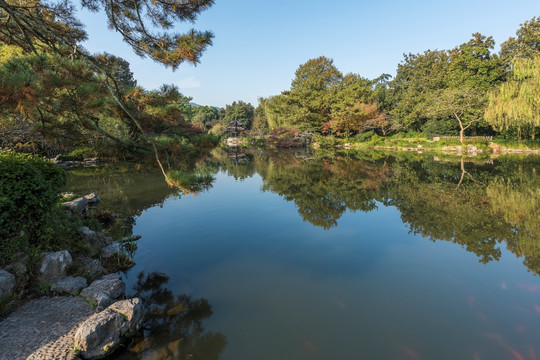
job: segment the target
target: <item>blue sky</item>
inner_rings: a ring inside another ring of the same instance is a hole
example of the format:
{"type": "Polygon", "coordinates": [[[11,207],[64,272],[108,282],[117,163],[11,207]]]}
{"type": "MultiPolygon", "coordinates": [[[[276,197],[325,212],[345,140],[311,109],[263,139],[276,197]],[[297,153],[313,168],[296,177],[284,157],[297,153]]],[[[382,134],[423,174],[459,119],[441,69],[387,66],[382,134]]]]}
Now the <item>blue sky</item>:
{"type": "Polygon", "coordinates": [[[84,11],[79,13],[80,18],[86,25],[90,40],[84,45],[92,52],[109,52],[128,60],[139,84],[148,89],[154,89],[165,83],[178,85],[183,94],[193,97],[194,102],[204,105],[224,106],[240,99],[256,105],[258,98],[277,94],[288,88],[298,66],[310,59],[323,55],[334,59],[334,63],[342,73],[353,72],[372,79],[383,73],[394,75],[397,65],[403,58],[403,53],[417,53],[429,49],[449,49],[469,40],[474,32],[493,36],[498,46],[515,33],[521,23],[535,16],[540,16],[540,0],[518,0],[390,1],[336,0],[332,1],[302,0],[249,1],[245,0],[216,0],[215,6],[200,15],[195,25],[180,24],[179,31],[194,27],[201,30],[210,30],[215,34],[214,43],[203,56],[200,64],[195,67],[186,63],[174,72],[150,60],[138,58],[116,33],[108,31],[104,13],[92,14],[84,11]]]}

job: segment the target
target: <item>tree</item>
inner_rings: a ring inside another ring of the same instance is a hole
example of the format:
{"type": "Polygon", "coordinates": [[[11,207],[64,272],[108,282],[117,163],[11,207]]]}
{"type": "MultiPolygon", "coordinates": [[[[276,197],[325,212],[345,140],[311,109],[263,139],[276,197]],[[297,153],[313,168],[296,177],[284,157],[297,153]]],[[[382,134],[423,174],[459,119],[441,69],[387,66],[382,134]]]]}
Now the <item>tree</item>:
{"type": "Polygon", "coordinates": [[[218,108],[211,106],[199,106],[195,108],[195,114],[191,121],[192,124],[197,125],[202,129],[206,129],[210,127],[212,122],[216,121],[219,116],[219,112],[218,108]]]}
{"type": "Polygon", "coordinates": [[[540,55],[540,17],[534,17],[529,21],[525,21],[517,31],[516,33],[516,37],[511,37],[504,43],[501,46],[500,55],[505,61],[509,68],[512,61],[519,58],[531,58],[540,55]]]}
{"type": "Polygon", "coordinates": [[[523,131],[528,132],[534,140],[538,128],[540,127],[540,55],[532,59],[524,58],[515,60],[512,69],[512,77],[509,81],[504,83],[497,89],[491,92],[489,96],[489,104],[485,113],[485,117],[490,124],[500,131],[506,129],[517,128],[520,138],[523,131]]]}
{"type": "Polygon", "coordinates": [[[223,119],[223,122],[227,124],[237,120],[245,125],[247,129],[250,129],[253,120],[254,112],[254,108],[250,103],[246,103],[241,100],[237,102],[236,101],[229,105],[226,105],[223,119]]]}
{"type": "Polygon", "coordinates": [[[261,98],[259,98],[259,105],[255,108],[254,112],[254,116],[252,126],[252,130],[256,131],[258,134],[262,134],[268,132],[269,128],[268,120],[265,113],[264,106],[265,99],[261,98]]]}
{"type": "Polygon", "coordinates": [[[436,117],[443,117],[445,118],[452,117],[457,121],[460,130],[459,133],[461,143],[464,144],[464,132],[469,128],[483,119],[476,110],[484,104],[486,98],[484,93],[469,87],[455,87],[433,92],[426,113],[436,117]]]}
{"type": "Polygon", "coordinates": [[[412,54],[404,55],[404,61],[398,65],[396,76],[390,83],[390,88],[389,101],[392,105],[390,109],[390,114],[394,128],[399,129],[420,131],[425,122],[430,119],[425,112],[425,108],[429,100],[429,94],[442,89],[446,87],[446,79],[449,63],[449,57],[447,52],[442,50],[428,50],[421,54],[412,54]]]}
{"type": "Polygon", "coordinates": [[[341,83],[333,98],[333,104],[331,105],[330,120],[329,122],[324,123],[323,132],[332,132],[338,135],[344,134],[348,138],[352,132],[359,132],[363,130],[369,120],[373,120],[381,115],[378,110],[377,104],[372,102],[374,82],[364,78],[356,74],[347,74],[341,83]]]}
{"type": "Polygon", "coordinates": [[[292,82],[290,92],[286,95],[302,109],[295,117],[294,125],[298,126],[303,130],[321,130],[323,122],[328,121],[333,97],[340,86],[343,79],[343,75],[334,65],[332,59],[322,56],[315,59],[308,60],[307,62],[299,66],[295,73],[295,77],[292,82]]]}
{"type": "MultiPolygon", "coordinates": [[[[74,16],[74,5],[67,1],[52,4],[38,0],[15,1],[11,0],[0,0],[0,20],[2,24],[0,31],[0,43],[19,46],[24,52],[38,54],[46,52],[57,54],[65,58],[78,59],[92,68],[116,103],[137,130],[141,138],[149,142],[153,148],[157,162],[166,178],[166,174],[160,161],[157,147],[150,137],[146,135],[137,109],[126,102],[120,86],[109,70],[95,57],[77,45],[87,37],[82,25],[74,16]]],[[[92,11],[104,10],[107,16],[109,27],[122,35],[124,41],[129,44],[138,56],[146,56],[174,69],[184,62],[198,63],[202,53],[211,43],[213,35],[207,31],[203,32],[192,29],[184,34],[171,32],[175,24],[185,21],[194,21],[200,12],[205,10],[213,4],[213,0],[179,0],[151,2],[139,0],[129,2],[97,0],[82,0],[82,6],[92,11]]]]}
{"type": "Polygon", "coordinates": [[[137,82],[134,78],[132,73],[128,62],[122,58],[105,52],[105,53],[96,55],[97,60],[101,63],[104,68],[115,78],[121,90],[125,92],[137,86],[137,82]]]}

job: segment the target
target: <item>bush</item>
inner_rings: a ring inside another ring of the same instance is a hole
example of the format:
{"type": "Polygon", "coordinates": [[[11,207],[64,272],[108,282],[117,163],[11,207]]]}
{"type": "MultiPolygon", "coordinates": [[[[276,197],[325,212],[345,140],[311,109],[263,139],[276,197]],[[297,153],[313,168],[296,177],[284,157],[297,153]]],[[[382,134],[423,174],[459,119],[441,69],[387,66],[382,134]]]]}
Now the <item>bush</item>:
{"type": "Polygon", "coordinates": [[[313,143],[317,143],[321,148],[328,148],[333,147],[338,144],[338,141],[334,135],[330,135],[314,134],[312,138],[313,143]]]}
{"type": "Polygon", "coordinates": [[[372,138],[375,134],[373,131],[369,131],[358,134],[354,137],[354,141],[357,142],[361,143],[364,142],[371,140],[372,138]]]}
{"type": "Polygon", "coordinates": [[[267,146],[279,148],[294,147],[298,147],[302,146],[301,140],[297,137],[298,133],[298,130],[294,128],[279,127],[272,130],[269,135],[267,139],[267,146]]]}
{"type": "Polygon", "coordinates": [[[49,161],[39,156],[34,155],[6,152],[0,154],[0,257],[4,257],[8,253],[25,250],[28,241],[37,242],[47,234],[47,230],[45,225],[49,219],[59,198],[60,189],[65,183],[65,173],[61,168],[49,161]]]}
{"type": "Polygon", "coordinates": [[[98,155],[96,151],[92,148],[88,147],[82,147],[84,148],[79,148],[72,150],[69,154],[62,156],[61,155],[61,160],[66,161],[82,161],[86,158],[90,158],[95,157],[98,155]]]}

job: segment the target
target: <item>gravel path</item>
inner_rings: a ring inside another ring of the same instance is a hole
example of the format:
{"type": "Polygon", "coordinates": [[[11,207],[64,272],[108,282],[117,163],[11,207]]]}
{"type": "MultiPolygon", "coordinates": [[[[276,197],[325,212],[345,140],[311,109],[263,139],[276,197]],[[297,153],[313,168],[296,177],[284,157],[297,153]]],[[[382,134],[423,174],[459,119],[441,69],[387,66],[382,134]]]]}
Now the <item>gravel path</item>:
{"type": "Polygon", "coordinates": [[[37,360],[53,359],[58,360],[69,360],[77,358],[72,348],[74,334],[82,321],[95,312],[87,302],[77,297],[54,297],[33,300],[19,308],[0,323],[0,360],[16,360],[20,359],[37,360]]]}

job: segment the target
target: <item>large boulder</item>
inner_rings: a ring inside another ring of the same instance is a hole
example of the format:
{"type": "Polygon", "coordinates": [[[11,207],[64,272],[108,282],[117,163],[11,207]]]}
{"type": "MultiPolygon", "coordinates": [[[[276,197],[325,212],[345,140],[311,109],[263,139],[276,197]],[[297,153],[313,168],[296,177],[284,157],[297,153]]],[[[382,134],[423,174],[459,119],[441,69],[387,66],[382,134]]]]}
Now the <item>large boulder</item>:
{"type": "Polygon", "coordinates": [[[5,270],[14,274],[18,276],[25,274],[27,272],[27,268],[26,264],[28,260],[28,256],[24,256],[24,257],[16,262],[9,265],[5,267],[5,270]]]}
{"type": "Polygon", "coordinates": [[[51,284],[51,290],[60,293],[66,293],[74,295],[78,294],[82,289],[87,287],[87,280],[83,277],[57,277],[50,280],[51,284]]]}
{"type": "Polygon", "coordinates": [[[71,201],[65,202],[61,204],[72,214],[79,216],[83,215],[85,213],[89,206],[94,206],[98,204],[101,200],[97,193],[93,193],[77,198],[71,201]]]}
{"type": "Polygon", "coordinates": [[[16,280],[14,275],[4,270],[0,270],[0,297],[1,297],[9,293],[12,293],[14,289],[16,284],[16,280]]]}
{"type": "Polygon", "coordinates": [[[141,327],[144,317],[144,308],[142,302],[139,298],[134,298],[115,302],[107,308],[113,311],[122,315],[126,321],[128,333],[136,332],[141,327]]]}
{"type": "Polygon", "coordinates": [[[80,292],[80,296],[97,305],[98,309],[102,309],[112,304],[117,299],[124,295],[125,291],[125,284],[121,279],[120,274],[109,274],[101,279],[94,281],[91,285],[80,292]]]}
{"type": "Polygon", "coordinates": [[[85,197],[75,198],[74,200],[62,203],[62,207],[63,205],[69,213],[80,216],[81,215],[87,210],[88,205],[88,201],[85,197]]]}
{"type": "Polygon", "coordinates": [[[93,250],[92,255],[97,255],[102,248],[110,245],[113,241],[111,237],[106,237],[103,233],[94,231],[86,227],[80,227],[78,230],[82,238],[93,250]]]}
{"type": "Polygon", "coordinates": [[[100,277],[106,273],[106,269],[102,265],[99,259],[94,259],[86,257],[75,258],[74,263],[77,264],[80,269],[80,274],[91,280],[95,279],[100,277]]]}
{"type": "Polygon", "coordinates": [[[77,330],[74,337],[74,347],[80,350],[79,355],[85,359],[95,359],[104,357],[115,349],[125,337],[131,335],[141,327],[144,316],[144,309],[140,299],[136,298],[127,300],[116,302],[103,311],[92,316],[85,321],[77,330]]]}
{"type": "Polygon", "coordinates": [[[80,351],[79,354],[83,359],[98,359],[103,357],[112,351],[120,342],[120,335],[126,331],[127,326],[121,314],[115,312],[111,310],[107,309],[90,317],[79,327],[74,336],[74,347],[80,351]]]}
{"type": "Polygon", "coordinates": [[[123,249],[122,245],[118,242],[113,242],[113,243],[103,248],[100,252],[100,256],[103,258],[107,258],[111,257],[116,254],[122,253],[123,249]]]}
{"type": "Polygon", "coordinates": [[[94,193],[89,194],[84,196],[84,199],[86,199],[88,205],[90,206],[94,206],[98,204],[101,200],[98,194],[94,192],[94,193]]]}
{"type": "Polygon", "coordinates": [[[72,258],[70,254],[67,250],[57,251],[59,252],[49,253],[45,253],[41,261],[40,268],[40,272],[43,278],[47,281],[55,277],[61,276],[65,276],[67,269],[72,263],[72,258]]]}

